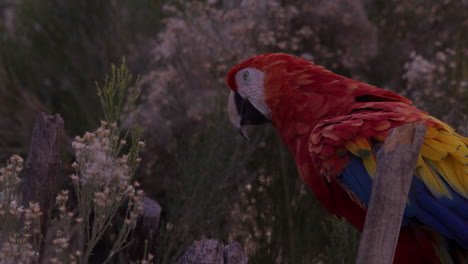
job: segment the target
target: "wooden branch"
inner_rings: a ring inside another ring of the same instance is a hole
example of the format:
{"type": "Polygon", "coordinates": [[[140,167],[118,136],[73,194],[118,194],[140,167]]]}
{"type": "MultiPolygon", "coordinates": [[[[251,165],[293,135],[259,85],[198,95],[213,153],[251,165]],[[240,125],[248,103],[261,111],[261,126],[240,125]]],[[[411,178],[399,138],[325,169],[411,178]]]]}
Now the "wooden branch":
{"type": "Polygon", "coordinates": [[[248,259],[246,255],[239,244],[235,242],[233,242],[224,247],[222,242],[215,239],[205,239],[207,240],[194,241],[191,246],[188,247],[182,256],[176,264],[201,264],[199,263],[208,264],[247,264],[248,259]]]}
{"type": "Polygon", "coordinates": [[[41,112],[36,120],[32,135],[32,139],[30,151],[25,165],[23,182],[22,187],[22,205],[29,208],[29,202],[38,202],[43,215],[41,217],[41,228],[42,234],[46,237],[48,214],[53,198],[56,185],[56,180],[61,168],[61,162],[59,156],[64,124],[63,119],[57,114],[53,116],[48,116],[41,112]]]}
{"type": "Polygon", "coordinates": [[[416,163],[426,132],[426,126],[422,123],[415,124],[408,124],[392,129],[389,134],[382,148],[378,153],[377,162],[378,166],[374,182],[365,223],[357,256],[357,264],[392,264],[401,226],[404,210],[416,163]]]}

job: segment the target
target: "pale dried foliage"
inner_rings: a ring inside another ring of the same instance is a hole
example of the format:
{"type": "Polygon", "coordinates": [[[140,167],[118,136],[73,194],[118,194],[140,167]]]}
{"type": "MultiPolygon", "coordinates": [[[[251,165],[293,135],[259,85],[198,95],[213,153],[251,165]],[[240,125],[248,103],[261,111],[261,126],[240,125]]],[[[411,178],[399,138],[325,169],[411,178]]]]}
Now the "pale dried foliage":
{"type": "Polygon", "coordinates": [[[164,9],[171,15],[165,21],[166,29],[158,35],[154,47],[151,52],[153,59],[152,71],[145,74],[141,81],[144,102],[141,119],[159,142],[171,142],[173,134],[202,119],[211,112],[220,95],[226,95],[224,79],[230,67],[243,59],[270,51],[291,53],[309,59],[313,59],[332,68],[344,67],[357,73],[360,67],[376,53],[376,30],[366,17],[362,3],[346,0],[324,2],[319,11],[315,6],[322,1],[300,1],[290,4],[281,4],[279,0],[265,1],[243,0],[245,1],[175,1],[179,9],[172,5],[166,5],[164,9]],[[324,45],[323,38],[333,38],[332,45],[324,45]]]}
{"type": "Polygon", "coordinates": [[[400,87],[390,87],[413,100],[417,106],[427,111],[453,126],[463,134],[467,134],[468,118],[467,112],[468,96],[468,37],[468,18],[466,14],[468,7],[468,2],[461,0],[429,1],[403,1],[392,0],[382,11],[384,18],[379,21],[379,26],[384,29],[386,34],[391,33],[398,41],[389,41],[394,45],[400,45],[404,52],[394,55],[405,61],[402,71],[402,78],[404,82],[400,87]]]}
{"type": "MultiPolygon", "coordinates": [[[[136,189],[140,186],[138,182],[131,182],[133,174],[141,159],[137,156],[129,157],[132,153],[138,154],[145,144],[140,141],[131,143],[129,154],[120,155],[121,148],[128,143],[119,137],[119,131],[116,124],[108,125],[104,121],[95,132],[88,132],[82,137],[76,137],[72,145],[76,153],[76,161],[72,165],[76,172],[71,176],[78,202],[78,208],[73,210],[69,209],[69,190],[62,190],[56,197],[56,208],[59,214],[52,221],[48,232],[53,232],[51,239],[46,241],[46,254],[41,257],[49,263],[88,263],[96,245],[102,238],[104,234],[114,222],[117,210],[124,205],[125,210],[123,222],[118,231],[106,262],[110,261],[114,256],[131,243],[130,236],[131,231],[135,228],[137,220],[143,209],[142,201],[143,191],[136,189]]],[[[39,258],[39,249],[42,239],[40,227],[40,217],[42,213],[37,203],[30,203],[28,208],[22,208],[18,193],[18,185],[21,181],[18,176],[23,167],[23,159],[17,155],[13,155],[5,167],[0,169],[0,229],[0,263],[31,263],[39,258]]]]}
{"type": "Polygon", "coordinates": [[[38,259],[38,252],[41,241],[41,233],[39,221],[42,214],[37,203],[29,203],[29,207],[25,208],[21,206],[21,202],[18,193],[18,184],[21,182],[18,176],[23,168],[23,159],[17,155],[13,155],[9,160],[4,168],[0,168],[0,222],[2,223],[0,226],[0,262],[5,264],[24,263],[30,263],[38,259]],[[21,220],[21,226],[19,226],[21,220]]]}
{"type": "MultiPolygon", "coordinates": [[[[85,184],[90,181],[94,184],[98,184],[100,188],[110,185],[111,183],[116,184],[129,181],[131,176],[130,173],[130,168],[128,164],[128,155],[123,155],[119,157],[115,157],[115,151],[118,146],[127,144],[122,139],[119,143],[119,137],[115,133],[111,136],[111,129],[108,128],[106,123],[104,121],[101,126],[93,133],[88,132],[82,137],[76,137],[72,145],[76,155],[76,163],[72,165],[78,169],[80,174],[79,180],[81,184],[85,184]]],[[[111,124],[112,129],[116,131],[116,124],[111,124]]],[[[76,179],[73,175],[72,179],[76,179]]]]}
{"type": "Polygon", "coordinates": [[[383,72],[388,66],[400,75],[395,76],[390,72],[381,86],[399,91],[407,89],[404,94],[417,101],[417,106],[423,106],[421,94],[433,93],[436,98],[455,105],[452,109],[433,107],[437,115],[446,121],[460,120],[466,117],[450,113],[465,106],[466,63],[461,63],[468,55],[463,32],[468,33],[468,21],[463,11],[468,9],[466,2],[461,0],[429,1],[422,4],[418,1],[392,1],[384,5],[366,1],[338,0],[290,1],[286,3],[278,0],[244,1],[174,1],[163,9],[170,15],[165,21],[166,29],[158,35],[151,53],[153,60],[152,71],[146,73],[142,81],[145,105],[142,114],[142,120],[162,142],[170,142],[175,131],[186,128],[191,122],[202,120],[217,101],[218,96],[226,93],[224,78],[230,67],[243,59],[266,52],[284,52],[300,56],[351,77],[366,81],[373,79],[372,73],[380,70],[371,67],[380,66],[383,72]],[[388,56],[386,48],[387,43],[407,49],[387,61],[375,61],[376,65],[370,65],[371,59],[388,56]],[[460,19],[460,27],[453,28],[453,19],[460,19]],[[378,17],[375,22],[368,19],[377,12],[378,17]],[[424,87],[420,87],[420,79],[425,79],[424,87]],[[408,86],[402,85],[402,80],[408,80],[408,86]],[[414,89],[425,90],[413,93],[414,89]],[[393,42],[386,41],[393,36],[393,42]]]}
{"type": "Polygon", "coordinates": [[[468,97],[467,88],[468,81],[467,76],[457,76],[454,74],[457,57],[454,50],[447,49],[444,51],[438,51],[429,61],[414,52],[410,54],[410,59],[405,65],[405,72],[403,77],[407,82],[405,89],[400,93],[412,99],[416,106],[430,112],[444,121],[452,125],[463,134],[466,133],[468,118],[467,114],[463,110],[466,106],[468,97]]]}
{"type": "Polygon", "coordinates": [[[248,255],[254,255],[259,246],[257,241],[261,238],[267,241],[265,243],[271,243],[272,235],[272,223],[276,220],[274,215],[269,215],[265,212],[273,208],[264,208],[257,205],[259,197],[267,195],[267,188],[271,187],[272,181],[272,177],[267,177],[260,170],[257,184],[253,183],[246,184],[241,192],[239,201],[235,203],[230,215],[239,227],[234,231],[229,234],[229,241],[237,241],[243,245],[248,255]],[[262,217],[263,223],[259,223],[257,220],[258,217],[262,217]]]}
{"type": "MultiPolygon", "coordinates": [[[[258,256],[267,252],[273,263],[284,263],[285,261],[295,263],[321,263],[324,259],[323,253],[328,249],[324,246],[328,243],[327,237],[320,233],[320,229],[313,226],[314,222],[322,228],[330,228],[331,223],[337,219],[323,217],[321,209],[306,204],[311,203],[311,195],[302,181],[291,177],[291,170],[283,172],[259,170],[254,180],[243,187],[238,200],[234,205],[230,215],[233,228],[229,234],[228,241],[237,241],[242,244],[244,249],[249,256],[258,256]],[[278,177],[282,181],[289,181],[288,186],[278,185],[278,177]],[[277,195],[271,198],[271,192],[277,195]],[[306,212],[311,209],[318,212],[306,212]],[[296,218],[303,218],[297,222],[296,218]],[[302,240],[310,236],[309,240],[302,240]],[[284,189],[293,189],[288,192],[284,189]],[[281,209],[285,206],[289,209],[281,209]],[[317,242],[322,243],[317,246],[317,242]]],[[[347,238],[340,242],[353,244],[355,240],[347,238]]],[[[352,235],[358,232],[349,232],[349,224],[347,232],[352,235]]]]}
{"type": "MultiPolygon", "coordinates": [[[[434,73],[437,68],[435,64],[428,61],[421,56],[416,54],[413,52],[410,56],[411,60],[405,64],[405,68],[406,72],[403,76],[407,81],[408,83],[407,87],[411,89],[419,85],[426,86],[428,90],[433,88],[432,86],[434,82],[434,73]]],[[[441,53],[444,59],[446,56],[441,53]]]]}
{"type": "Polygon", "coordinates": [[[88,132],[82,137],[76,137],[72,145],[76,155],[76,161],[72,165],[76,173],[70,176],[73,183],[78,201],[78,214],[66,213],[66,205],[62,204],[66,193],[62,193],[62,199],[57,198],[59,209],[62,213],[60,218],[65,228],[58,230],[56,239],[69,239],[66,233],[74,224],[78,225],[79,231],[77,235],[80,243],[76,249],[66,255],[70,260],[75,260],[79,263],[87,263],[95,247],[112,224],[119,208],[124,205],[126,209],[123,222],[117,234],[106,262],[130,243],[129,238],[130,233],[135,227],[137,219],[143,209],[141,200],[143,196],[143,190],[135,190],[139,186],[138,182],[131,183],[134,172],[140,161],[138,157],[129,158],[132,152],[137,154],[144,146],[144,142],[136,142],[130,146],[130,151],[126,154],[121,154],[122,147],[128,143],[119,136],[120,131],[115,123],[110,124],[101,120],[101,126],[94,132],[88,132]],[[74,221],[69,220],[70,216],[74,216],[74,221]]]}

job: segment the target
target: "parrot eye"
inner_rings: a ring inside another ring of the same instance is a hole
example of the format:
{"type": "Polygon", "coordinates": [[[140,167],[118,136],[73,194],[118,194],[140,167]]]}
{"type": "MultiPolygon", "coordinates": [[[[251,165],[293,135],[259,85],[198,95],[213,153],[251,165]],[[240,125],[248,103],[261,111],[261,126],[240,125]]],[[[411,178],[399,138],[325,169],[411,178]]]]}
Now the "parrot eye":
{"type": "Polygon", "coordinates": [[[245,82],[246,81],[249,79],[249,72],[248,71],[244,71],[242,74],[242,78],[245,82]]]}

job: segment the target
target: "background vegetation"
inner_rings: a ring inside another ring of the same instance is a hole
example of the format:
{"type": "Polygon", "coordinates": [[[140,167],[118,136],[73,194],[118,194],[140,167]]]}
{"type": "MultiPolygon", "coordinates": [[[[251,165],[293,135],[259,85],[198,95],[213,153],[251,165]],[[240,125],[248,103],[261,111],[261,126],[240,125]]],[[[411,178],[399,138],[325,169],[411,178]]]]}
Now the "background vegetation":
{"type": "Polygon", "coordinates": [[[59,112],[65,120],[69,164],[72,160],[71,138],[95,127],[102,116],[94,81],[102,82],[112,63],[118,64],[124,55],[131,72],[140,74],[141,108],[139,114],[130,116],[131,122],[137,122],[143,127],[146,146],[137,176],[146,192],[160,203],[163,209],[158,239],[154,252],[158,263],[173,263],[193,240],[208,237],[240,242],[249,254],[251,263],[348,263],[354,258],[357,235],[345,222],[329,216],[317,203],[299,179],[291,158],[272,128],[264,127],[252,131],[253,137],[248,143],[239,137],[229,124],[225,110],[228,91],[223,79],[231,66],[248,57],[265,52],[284,52],[312,60],[340,74],[398,92],[410,98],[420,107],[454,126],[463,134],[467,132],[468,64],[468,3],[463,0],[428,1],[410,0],[373,1],[369,0],[205,0],[137,0],[133,1],[57,0],[0,0],[0,161],[5,161],[12,153],[27,154],[34,119],[40,111],[59,112]]]}

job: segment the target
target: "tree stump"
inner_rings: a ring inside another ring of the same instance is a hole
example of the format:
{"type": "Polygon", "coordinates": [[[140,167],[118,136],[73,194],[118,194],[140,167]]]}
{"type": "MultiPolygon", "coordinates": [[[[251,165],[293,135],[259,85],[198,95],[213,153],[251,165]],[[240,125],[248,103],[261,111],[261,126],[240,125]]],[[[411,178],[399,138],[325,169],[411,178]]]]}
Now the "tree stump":
{"type": "Polygon", "coordinates": [[[43,215],[41,217],[41,231],[44,237],[46,237],[48,219],[49,215],[48,213],[52,203],[56,184],[56,179],[61,169],[60,150],[64,124],[63,120],[58,113],[53,116],[49,116],[41,112],[36,120],[32,135],[32,139],[30,151],[27,160],[25,164],[22,188],[22,205],[29,208],[29,202],[38,202],[43,215]]]}

